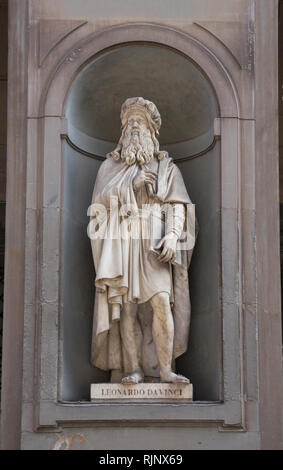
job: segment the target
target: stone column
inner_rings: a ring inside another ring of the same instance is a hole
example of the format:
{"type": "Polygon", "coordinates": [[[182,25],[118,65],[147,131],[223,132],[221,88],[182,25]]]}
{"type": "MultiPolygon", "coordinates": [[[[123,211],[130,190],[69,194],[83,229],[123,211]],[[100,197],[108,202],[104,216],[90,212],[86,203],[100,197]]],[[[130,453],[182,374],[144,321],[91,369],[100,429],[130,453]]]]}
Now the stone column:
{"type": "Polygon", "coordinates": [[[278,126],[278,75],[277,58],[278,32],[277,28],[278,18],[278,0],[267,1],[259,0],[256,3],[256,60],[255,71],[256,133],[255,137],[256,147],[256,163],[255,167],[256,187],[256,223],[257,257],[257,276],[258,284],[257,293],[258,315],[259,353],[259,412],[261,443],[261,449],[282,449],[283,430],[282,403],[282,349],[280,278],[279,183],[278,126]]]}
{"type": "Polygon", "coordinates": [[[28,0],[9,0],[9,46],[8,73],[9,78],[8,93],[8,117],[7,158],[7,197],[6,220],[5,271],[3,350],[2,392],[2,429],[1,434],[2,448],[7,450],[20,448],[21,428],[23,336],[24,306],[25,236],[26,164],[27,154],[26,150],[27,84],[27,52],[28,42],[26,37],[28,16],[28,0]],[[15,49],[18,53],[14,53],[15,49]]]}

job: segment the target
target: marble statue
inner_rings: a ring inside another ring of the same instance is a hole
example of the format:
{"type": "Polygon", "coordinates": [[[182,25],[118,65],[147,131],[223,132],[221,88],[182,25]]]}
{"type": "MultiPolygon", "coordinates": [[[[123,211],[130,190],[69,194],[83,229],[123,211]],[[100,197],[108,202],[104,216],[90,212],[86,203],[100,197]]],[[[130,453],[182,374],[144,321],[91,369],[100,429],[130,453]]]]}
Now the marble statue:
{"type": "Polygon", "coordinates": [[[96,290],[94,312],[91,362],[95,367],[112,372],[111,381],[126,384],[135,384],[153,380],[168,383],[189,383],[189,379],[175,372],[175,359],[187,350],[190,319],[190,301],[188,279],[188,270],[193,249],[194,239],[190,246],[182,245],[178,250],[178,244],[183,234],[194,227],[193,212],[187,208],[192,207],[181,173],[166,151],[160,151],[157,138],[161,124],[161,117],[155,104],[141,97],[128,98],[121,108],[122,135],[117,146],[100,166],[94,188],[89,229],[96,274],[95,284],[96,290]]]}

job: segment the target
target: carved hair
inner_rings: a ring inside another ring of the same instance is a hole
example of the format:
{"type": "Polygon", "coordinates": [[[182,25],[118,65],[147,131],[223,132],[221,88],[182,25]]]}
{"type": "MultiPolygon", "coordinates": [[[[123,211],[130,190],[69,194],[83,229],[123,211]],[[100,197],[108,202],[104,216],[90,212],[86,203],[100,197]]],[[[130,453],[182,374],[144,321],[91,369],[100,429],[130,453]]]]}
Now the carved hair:
{"type": "Polygon", "coordinates": [[[159,130],[161,126],[161,117],[159,112],[156,106],[153,102],[146,100],[141,97],[137,97],[133,98],[128,98],[123,104],[121,110],[122,133],[117,146],[113,151],[107,154],[107,158],[112,157],[116,160],[119,160],[121,157],[122,141],[123,142],[125,130],[127,125],[128,119],[133,113],[137,112],[142,113],[146,117],[151,134],[152,140],[154,144],[154,155],[160,160],[168,156],[168,152],[164,151],[160,151],[159,142],[156,135],[159,135],[159,130]]]}

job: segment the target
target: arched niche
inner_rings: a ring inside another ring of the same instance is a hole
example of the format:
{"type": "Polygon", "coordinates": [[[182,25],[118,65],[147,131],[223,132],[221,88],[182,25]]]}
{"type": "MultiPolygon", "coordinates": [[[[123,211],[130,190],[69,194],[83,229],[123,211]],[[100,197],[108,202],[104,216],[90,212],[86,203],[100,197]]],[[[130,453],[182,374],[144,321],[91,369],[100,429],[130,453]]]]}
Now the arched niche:
{"type": "Polygon", "coordinates": [[[178,370],[191,378],[194,385],[195,400],[204,401],[217,401],[221,399],[221,335],[221,289],[220,222],[220,144],[215,138],[215,120],[219,115],[219,109],[213,88],[204,73],[189,59],[174,49],[153,43],[139,42],[106,49],[84,67],[72,85],[66,105],[66,115],[68,122],[68,134],[64,144],[63,257],[63,280],[62,289],[63,311],[63,333],[61,398],[65,401],[89,400],[89,383],[109,380],[108,373],[98,371],[89,364],[95,277],[89,239],[87,237],[87,209],[91,201],[93,187],[99,166],[106,153],[113,149],[120,135],[120,108],[125,99],[132,96],[142,96],[153,101],[161,112],[162,122],[160,137],[161,148],[168,150],[182,172],[190,197],[195,204],[200,230],[190,270],[190,282],[192,309],[192,316],[188,352],[177,361],[178,370]]]}

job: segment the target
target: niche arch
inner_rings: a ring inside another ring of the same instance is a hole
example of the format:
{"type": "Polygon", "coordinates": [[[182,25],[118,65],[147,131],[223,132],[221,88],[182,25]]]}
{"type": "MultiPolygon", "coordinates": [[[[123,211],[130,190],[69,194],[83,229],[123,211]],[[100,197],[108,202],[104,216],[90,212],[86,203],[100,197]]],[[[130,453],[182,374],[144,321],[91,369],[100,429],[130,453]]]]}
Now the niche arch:
{"type": "Polygon", "coordinates": [[[220,399],[221,367],[221,316],[220,289],[219,210],[220,206],[219,195],[219,142],[215,141],[214,122],[219,116],[219,109],[213,90],[199,69],[183,55],[170,48],[150,43],[123,44],[105,51],[89,63],[80,73],[73,84],[66,106],[66,115],[68,122],[68,134],[65,144],[65,185],[63,211],[64,238],[63,317],[63,370],[62,397],[71,400],[87,399],[91,382],[107,381],[110,375],[96,370],[89,365],[89,356],[94,296],[93,286],[95,278],[90,243],[86,236],[88,220],[86,216],[87,208],[90,203],[97,171],[105,154],[115,148],[120,136],[120,109],[124,101],[130,96],[144,96],[156,104],[161,114],[163,123],[160,130],[160,148],[167,150],[182,172],[190,196],[197,206],[196,211],[201,228],[191,268],[191,284],[192,314],[190,345],[186,354],[177,362],[180,372],[190,377],[194,384],[196,399],[216,401],[220,399]],[[206,336],[206,343],[202,343],[202,335],[206,336]]]}
{"type": "MultiPolygon", "coordinates": [[[[241,98],[236,91],[239,78],[239,70],[228,52],[223,47],[221,60],[209,49],[208,45],[187,34],[163,26],[144,24],[132,24],[110,28],[82,39],[52,67],[43,87],[39,107],[39,115],[43,118],[40,132],[42,153],[41,172],[43,180],[43,193],[39,187],[39,194],[46,209],[62,209],[63,195],[63,182],[62,145],[61,137],[69,133],[66,124],[66,108],[69,95],[73,84],[81,72],[97,55],[110,48],[132,43],[146,42],[176,50],[199,68],[213,86],[219,107],[214,129],[214,135],[222,138],[219,142],[219,174],[221,178],[219,184],[219,216],[221,220],[219,227],[219,235],[221,256],[220,279],[221,293],[222,305],[221,326],[223,361],[221,358],[221,377],[230,378],[217,384],[218,393],[211,398],[204,388],[199,401],[221,402],[223,407],[214,408],[209,419],[229,422],[237,409],[241,420],[241,399],[239,400],[241,385],[241,339],[238,335],[241,322],[241,309],[239,305],[239,287],[237,274],[240,262],[240,255],[238,231],[239,217],[239,195],[238,191],[239,153],[240,136],[237,119],[241,116],[245,109],[241,98]],[[223,230],[229,227],[233,232],[233,241],[229,243],[229,254],[222,236],[223,230]],[[51,161],[48,157],[45,144],[49,138],[53,138],[56,148],[51,161]],[[56,199],[50,197],[48,178],[52,167],[52,175],[58,168],[58,173],[53,178],[52,189],[57,188],[56,199]],[[229,182],[229,191],[225,177],[227,165],[235,167],[235,179],[229,182]],[[237,353],[233,357],[229,356],[229,351],[225,350],[227,337],[237,353]],[[68,59],[77,50],[75,60],[68,59]],[[224,157],[229,149],[229,163],[224,157]],[[236,275],[226,278],[228,271],[236,275]],[[237,382],[232,379],[236,370],[237,382]]],[[[59,327],[54,333],[58,340],[59,348],[58,356],[47,365],[52,369],[56,387],[56,400],[73,400],[62,393],[61,369],[62,365],[62,319],[60,316],[59,327]]],[[[66,275],[59,257],[49,270],[54,270],[53,293],[57,295],[57,302],[53,309],[58,313],[62,310],[58,306],[58,300],[62,303],[62,284],[59,280],[66,275]]],[[[39,281],[44,293],[42,304],[49,300],[51,290],[45,279],[46,265],[42,263],[39,281]]],[[[54,225],[56,236],[54,247],[61,251],[61,231],[62,213],[55,215],[54,225]]],[[[47,221],[43,219],[41,230],[43,246],[40,258],[44,260],[44,243],[48,236],[47,221]]],[[[188,408],[186,414],[188,420],[193,419],[194,414],[199,412],[199,419],[203,419],[201,409],[194,402],[195,410],[192,415],[188,408]]],[[[44,358],[41,364],[41,377],[45,376],[44,358]]],[[[79,397],[74,397],[73,401],[80,401],[79,397]]],[[[82,400],[88,399],[81,395],[82,400]]]]}

